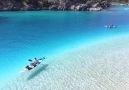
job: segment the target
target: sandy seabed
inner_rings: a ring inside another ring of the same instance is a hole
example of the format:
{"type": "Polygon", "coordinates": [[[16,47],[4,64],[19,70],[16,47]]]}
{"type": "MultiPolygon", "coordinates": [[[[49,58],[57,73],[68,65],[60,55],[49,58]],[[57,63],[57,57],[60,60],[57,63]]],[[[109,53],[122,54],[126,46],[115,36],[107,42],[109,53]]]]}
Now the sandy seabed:
{"type": "Polygon", "coordinates": [[[1,87],[0,90],[129,90],[129,34],[125,36],[115,37],[111,39],[109,39],[99,42],[97,42],[87,46],[83,45],[81,48],[77,48],[59,55],[51,60],[51,62],[46,64],[43,64],[28,72],[21,74],[13,80],[8,82],[8,83],[1,87]]]}

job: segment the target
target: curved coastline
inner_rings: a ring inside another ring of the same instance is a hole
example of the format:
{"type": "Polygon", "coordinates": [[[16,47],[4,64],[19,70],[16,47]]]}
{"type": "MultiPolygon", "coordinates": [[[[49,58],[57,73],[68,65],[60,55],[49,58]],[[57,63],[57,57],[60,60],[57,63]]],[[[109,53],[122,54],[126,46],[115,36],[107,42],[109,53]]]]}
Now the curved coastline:
{"type": "Polygon", "coordinates": [[[103,1],[94,1],[96,0],[90,1],[77,1],[79,0],[72,1],[68,0],[54,1],[47,0],[43,1],[38,0],[40,1],[26,0],[16,0],[12,1],[11,0],[7,1],[0,1],[0,11],[31,11],[46,10],[62,11],[101,11],[109,7],[110,6],[110,2],[106,1],[107,0],[103,1]]]}
{"type": "Polygon", "coordinates": [[[4,87],[0,85],[0,90],[43,90],[41,89],[50,90],[73,90],[71,89],[78,90],[78,89],[85,90],[92,90],[101,89],[105,90],[106,89],[113,90],[117,90],[128,89],[129,82],[128,78],[129,74],[128,61],[129,50],[128,48],[129,44],[128,41],[129,36],[128,34],[126,35],[119,35],[102,40],[92,43],[88,45],[84,43],[81,44],[79,48],[73,48],[72,50],[68,50],[68,52],[60,53],[62,54],[58,55],[52,59],[50,63],[44,64],[30,72],[21,75],[17,77],[13,80],[11,80],[6,84],[4,84],[4,87]],[[39,86],[37,87],[34,86],[39,86]]]}
{"type": "Polygon", "coordinates": [[[47,64],[47,67],[44,68],[44,64],[37,68],[31,71],[21,75],[7,84],[4,85],[7,87],[4,87],[0,88],[0,90],[43,90],[41,89],[50,90],[73,90],[71,89],[78,90],[78,89],[85,90],[92,90],[103,89],[108,90],[106,89],[113,90],[117,90],[128,89],[129,81],[129,62],[128,64],[129,58],[129,48],[128,50],[129,42],[129,36],[128,34],[126,35],[119,35],[115,37],[109,38],[99,42],[94,43],[88,46],[84,45],[81,48],[72,50],[66,53],[61,54],[56,58],[53,59],[51,63],[47,64]]]}
{"type": "Polygon", "coordinates": [[[35,11],[44,10],[65,11],[102,11],[112,6],[122,6],[120,5],[124,6],[129,5],[129,2],[127,1],[113,1],[101,0],[103,1],[99,0],[97,1],[95,0],[90,1],[88,0],[89,1],[85,1],[83,0],[84,1],[74,0],[75,1],[67,0],[59,0],[61,1],[56,0],[52,1],[54,0],[36,0],[38,1],[32,0],[10,0],[6,1],[6,0],[4,1],[0,1],[0,11],[35,11]]]}

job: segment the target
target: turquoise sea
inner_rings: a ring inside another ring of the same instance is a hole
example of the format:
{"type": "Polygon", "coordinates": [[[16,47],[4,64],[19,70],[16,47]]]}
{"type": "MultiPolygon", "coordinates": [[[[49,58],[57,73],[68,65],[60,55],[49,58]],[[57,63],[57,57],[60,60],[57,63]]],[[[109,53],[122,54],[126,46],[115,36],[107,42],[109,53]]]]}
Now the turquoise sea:
{"type": "Polygon", "coordinates": [[[124,8],[129,8],[126,6],[120,6],[116,7],[113,7],[108,9],[108,11],[96,12],[89,12],[67,11],[29,11],[21,12],[23,11],[13,12],[0,12],[0,67],[1,65],[0,72],[0,83],[2,83],[14,78],[19,75],[19,71],[27,65],[29,64],[29,63],[28,59],[32,59],[36,57],[38,58],[45,57],[46,57],[44,63],[46,63],[50,62],[50,59],[59,54],[69,50],[75,48],[84,43],[88,43],[87,44],[110,37],[121,34],[125,34],[129,33],[129,10],[128,10],[124,8]],[[112,24],[118,26],[115,28],[105,28],[104,26],[109,24],[112,24]]]}

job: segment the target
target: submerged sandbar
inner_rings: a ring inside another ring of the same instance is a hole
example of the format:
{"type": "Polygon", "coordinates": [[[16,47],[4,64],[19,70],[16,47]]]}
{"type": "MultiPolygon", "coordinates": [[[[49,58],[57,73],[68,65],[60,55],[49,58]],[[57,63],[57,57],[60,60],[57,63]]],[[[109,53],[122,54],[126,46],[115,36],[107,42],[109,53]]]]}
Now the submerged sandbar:
{"type": "Polygon", "coordinates": [[[125,35],[127,36],[121,36],[115,37],[94,43],[90,45],[86,46],[84,45],[80,48],[76,49],[72,49],[72,50],[62,54],[55,58],[53,58],[49,64],[44,64],[31,71],[26,73],[19,76],[14,80],[5,85],[7,86],[0,89],[1,90],[125,90],[129,89],[129,47],[128,49],[129,43],[129,35],[125,35]]]}

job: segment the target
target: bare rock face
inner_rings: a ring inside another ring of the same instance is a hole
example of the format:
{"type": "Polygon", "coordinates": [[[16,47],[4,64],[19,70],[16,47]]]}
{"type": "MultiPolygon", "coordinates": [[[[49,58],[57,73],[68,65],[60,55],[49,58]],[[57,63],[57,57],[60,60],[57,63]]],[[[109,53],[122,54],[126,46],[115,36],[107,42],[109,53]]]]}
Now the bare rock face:
{"type": "Polygon", "coordinates": [[[22,10],[27,10],[31,7],[25,2],[21,3],[23,4],[23,6],[22,10]]]}
{"type": "Polygon", "coordinates": [[[49,10],[58,10],[58,7],[55,5],[53,5],[49,7],[49,10]]]}
{"type": "Polygon", "coordinates": [[[104,10],[100,7],[96,7],[98,8],[89,8],[88,11],[100,11],[104,10]]]}
{"type": "Polygon", "coordinates": [[[72,5],[70,8],[70,10],[75,10],[75,8],[76,10],[75,5],[72,5]]]}
{"type": "Polygon", "coordinates": [[[102,8],[107,8],[111,5],[106,1],[102,1],[100,4],[102,8]]]}
{"type": "Polygon", "coordinates": [[[88,7],[88,5],[86,4],[78,4],[80,5],[76,6],[76,10],[79,11],[86,11],[88,7]]]}
{"type": "Polygon", "coordinates": [[[92,9],[93,8],[101,7],[100,3],[96,3],[92,5],[92,9]]]}
{"type": "Polygon", "coordinates": [[[109,2],[105,1],[100,2],[92,1],[86,1],[82,0],[84,1],[76,0],[61,0],[54,2],[55,1],[50,1],[50,2],[46,0],[4,0],[6,1],[2,0],[0,2],[0,11],[14,11],[23,10],[21,11],[30,10],[63,10],[61,11],[68,10],[84,11],[100,11],[108,7],[109,7],[109,2]]]}
{"type": "Polygon", "coordinates": [[[70,9],[72,5],[70,1],[65,1],[67,2],[60,2],[58,8],[58,10],[63,10],[63,11],[67,10],[71,10],[70,9]]]}

